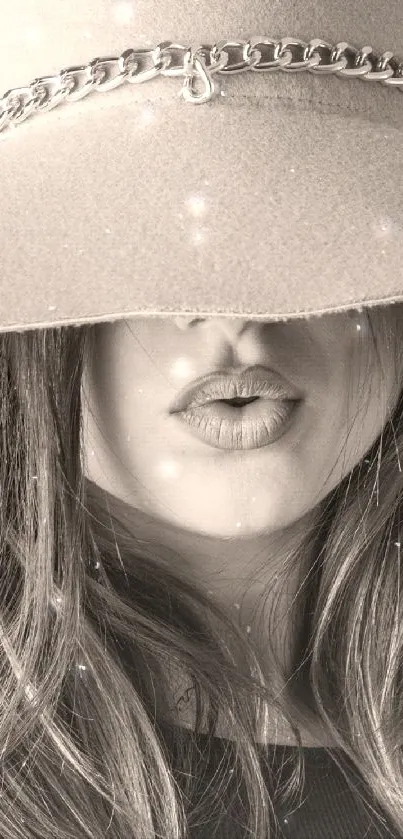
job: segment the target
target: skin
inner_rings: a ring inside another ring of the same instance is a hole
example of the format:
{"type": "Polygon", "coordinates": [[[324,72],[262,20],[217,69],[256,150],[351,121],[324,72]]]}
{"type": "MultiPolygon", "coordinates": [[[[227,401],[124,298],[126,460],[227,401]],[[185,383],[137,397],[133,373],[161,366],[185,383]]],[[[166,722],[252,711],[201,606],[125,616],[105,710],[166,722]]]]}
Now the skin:
{"type": "MultiPolygon", "coordinates": [[[[258,640],[252,611],[259,594],[270,587],[288,551],[299,544],[307,529],[314,525],[320,504],[365,455],[379,435],[396,404],[399,390],[394,360],[394,336],[399,333],[401,317],[399,305],[372,311],[374,327],[384,321],[390,330],[388,340],[379,340],[379,359],[375,353],[366,313],[342,313],[276,323],[227,318],[139,318],[96,325],[94,350],[85,367],[83,389],[85,475],[113,496],[110,505],[138,535],[173,550],[179,572],[206,588],[233,615],[235,602],[241,602],[240,621],[250,626],[250,641],[258,640]],[[217,369],[258,363],[270,366],[303,393],[303,402],[298,418],[286,435],[270,446],[246,451],[225,451],[213,447],[191,435],[188,428],[168,413],[171,403],[181,389],[195,378],[217,369]]],[[[293,645],[286,624],[277,641],[286,662],[293,645]]],[[[282,608],[285,613],[301,579],[299,574],[284,588],[282,608]]]]}

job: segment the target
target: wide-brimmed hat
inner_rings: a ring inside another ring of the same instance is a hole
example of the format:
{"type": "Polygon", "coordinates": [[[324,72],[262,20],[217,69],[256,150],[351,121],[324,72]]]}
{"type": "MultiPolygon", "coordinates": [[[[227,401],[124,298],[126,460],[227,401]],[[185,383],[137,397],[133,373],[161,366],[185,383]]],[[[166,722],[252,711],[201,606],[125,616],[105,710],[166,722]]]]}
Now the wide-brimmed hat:
{"type": "Polygon", "coordinates": [[[360,0],[321,2],[243,0],[188,3],[169,0],[139,0],[121,3],[102,0],[15,0],[3,6],[0,33],[0,332],[120,319],[142,315],[242,316],[252,319],[279,320],[397,302],[403,299],[403,8],[399,0],[382,4],[360,0]]]}

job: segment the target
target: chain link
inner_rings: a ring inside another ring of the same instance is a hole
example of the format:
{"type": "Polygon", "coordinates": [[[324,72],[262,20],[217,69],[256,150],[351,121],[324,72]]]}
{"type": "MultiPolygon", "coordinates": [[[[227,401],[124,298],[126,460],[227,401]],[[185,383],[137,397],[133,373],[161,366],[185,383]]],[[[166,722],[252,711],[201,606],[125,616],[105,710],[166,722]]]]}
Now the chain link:
{"type": "Polygon", "coordinates": [[[306,71],[319,75],[332,74],[342,78],[356,77],[367,82],[376,82],[395,87],[403,93],[403,65],[390,50],[377,57],[370,45],[358,49],[343,41],[333,45],[316,38],[307,43],[298,39],[284,38],[278,41],[260,36],[255,36],[246,41],[220,41],[214,45],[202,45],[196,49],[165,41],[153,48],[126,49],[119,57],[94,58],[88,65],[67,67],[55,75],[36,78],[26,86],[8,90],[0,99],[0,133],[7,125],[16,126],[33,114],[47,112],[63,102],[75,102],[94,91],[107,92],[125,83],[139,84],[159,76],[184,76],[183,87],[179,94],[188,102],[199,104],[209,101],[219,93],[220,89],[213,77],[217,74],[240,73],[248,71],[269,73],[279,71],[291,73],[306,71]],[[230,61],[232,52],[238,52],[238,60],[230,61]],[[142,66],[151,61],[151,68],[142,66]],[[201,83],[203,87],[201,92],[196,89],[201,83]]]}

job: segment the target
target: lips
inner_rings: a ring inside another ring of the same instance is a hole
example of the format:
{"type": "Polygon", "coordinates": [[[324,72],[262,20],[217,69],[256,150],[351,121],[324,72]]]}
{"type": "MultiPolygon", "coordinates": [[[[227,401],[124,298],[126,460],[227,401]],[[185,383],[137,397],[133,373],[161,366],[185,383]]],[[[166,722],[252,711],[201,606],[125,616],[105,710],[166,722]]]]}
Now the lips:
{"type": "Polygon", "coordinates": [[[298,409],[303,400],[279,400],[257,399],[244,408],[235,409],[222,402],[212,402],[176,414],[177,421],[186,425],[191,435],[199,438],[213,448],[239,452],[263,448],[271,445],[284,436],[294,423],[299,413],[298,409]]]}
{"type": "Polygon", "coordinates": [[[173,414],[216,401],[228,401],[236,399],[248,400],[254,397],[263,399],[278,400],[298,400],[302,399],[302,393],[294,388],[284,377],[272,370],[261,365],[255,365],[236,372],[217,371],[197,379],[181,391],[170,406],[169,413],[173,414]]]}

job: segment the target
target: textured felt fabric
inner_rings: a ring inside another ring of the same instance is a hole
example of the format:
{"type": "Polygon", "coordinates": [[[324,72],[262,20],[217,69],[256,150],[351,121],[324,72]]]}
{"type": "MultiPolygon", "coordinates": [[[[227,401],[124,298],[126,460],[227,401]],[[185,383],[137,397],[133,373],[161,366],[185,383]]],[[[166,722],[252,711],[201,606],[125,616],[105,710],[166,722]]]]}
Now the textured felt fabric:
{"type": "MultiPolygon", "coordinates": [[[[403,120],[403,90],[357,79],[299,73],[248,73],[218,75],[222,95],[202,105],[189,104],[179,96],[184,77],[161,76],[140,84],[131,84],[64,104],[0,132],[0,256],[0,331],[171,313],[218,314],[275,320],[403,299],[402,158],[403,120]]],[[[123,5],[106,0],[15,0],[3,7],[0,34],[0,94],[73,65],[84,65],[99,56],[117,56],[130,47],[153,47],[165,40],[193,47],[256,35],[321,40],[333,44],[343,40],[356,47],[371,45],[378,55],[389,49],[402,59],[403,14],[400,0],[380,4],[375,0],[312,2],[246,0],[185,3],[180,0],[141,0],[123,5]]]]}

